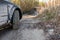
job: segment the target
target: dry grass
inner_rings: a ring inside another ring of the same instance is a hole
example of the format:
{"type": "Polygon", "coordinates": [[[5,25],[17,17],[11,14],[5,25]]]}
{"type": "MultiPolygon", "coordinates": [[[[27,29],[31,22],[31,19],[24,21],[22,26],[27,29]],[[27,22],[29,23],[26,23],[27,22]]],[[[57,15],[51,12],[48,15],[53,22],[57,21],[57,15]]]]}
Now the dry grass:
{"type": "Polygon", "coordinates": [[[43,14],[39,14],[36,18],[37,19],[39,19],[43,21],[56,20],[54,19],[59,20],[60,18],[60,6],[57,6],[53,7],[45,8],[42,13],[43,14]]]}
{"type": "Polygon", "coordinates": [[[11,1],[20,7],[22,7],[20,8],[24,11],[26,11],[30,10],[36,6],[38,6],[38,2],[34,0],[11,0],[11,1]]]}

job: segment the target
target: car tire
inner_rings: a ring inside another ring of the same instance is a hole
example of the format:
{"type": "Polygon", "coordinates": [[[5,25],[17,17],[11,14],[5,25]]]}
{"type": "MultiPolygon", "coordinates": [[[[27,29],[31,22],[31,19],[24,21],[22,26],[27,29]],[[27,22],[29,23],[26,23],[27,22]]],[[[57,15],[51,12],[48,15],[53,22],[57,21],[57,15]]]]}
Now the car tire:
{"type": "Polygon", "coordinates": [[[13,14],[12,26],[14,30],[19,29],[19,19],[20,21],[19,16],[19,10],[15,10],[13,14]]]}

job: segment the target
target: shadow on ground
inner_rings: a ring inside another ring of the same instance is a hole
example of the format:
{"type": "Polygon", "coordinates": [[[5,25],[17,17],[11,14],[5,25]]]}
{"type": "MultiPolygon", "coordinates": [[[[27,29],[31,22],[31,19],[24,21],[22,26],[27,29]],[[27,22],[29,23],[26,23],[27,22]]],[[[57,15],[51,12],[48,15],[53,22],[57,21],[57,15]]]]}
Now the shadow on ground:
{"type": "Polygon", "coordinates": [[[10,28],[6,28],[8,29],[0,30],[0,38],[4,36],[11,31],[13,30],[10,28]]]}

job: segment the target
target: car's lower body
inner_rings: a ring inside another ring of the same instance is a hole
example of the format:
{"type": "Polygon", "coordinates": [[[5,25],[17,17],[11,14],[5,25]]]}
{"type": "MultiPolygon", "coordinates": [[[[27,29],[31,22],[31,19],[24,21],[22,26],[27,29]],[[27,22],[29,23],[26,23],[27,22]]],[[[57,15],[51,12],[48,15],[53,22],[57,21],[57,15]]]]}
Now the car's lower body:
{"type": "Polygon", "coordinates": [[[0,30],[2,30],[6,28],[12,27],[12,29],[19,29],[19,27],[20,17],[19,13],[20,14],[19,10],[15,10],[13,13],[12,17],[10,21],[10,22],[4,24],[0,26],[0,30]]]}

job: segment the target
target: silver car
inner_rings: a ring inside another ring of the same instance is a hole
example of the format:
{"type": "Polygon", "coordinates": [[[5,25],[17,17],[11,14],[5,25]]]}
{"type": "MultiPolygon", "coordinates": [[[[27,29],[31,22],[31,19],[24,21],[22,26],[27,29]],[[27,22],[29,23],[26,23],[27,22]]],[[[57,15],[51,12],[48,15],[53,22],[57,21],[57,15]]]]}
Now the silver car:
{"type": "Polygon", "coordinates": [[[19,21],[22,17],[22,13],[19,7],[15,5],[12,3],[8,2],[4,0],[0,0],[0,30],[6,28],[7,28],[9,27],[4,25],[11,25],[13,29],[17,29],[18,27],[19,21]]]}

